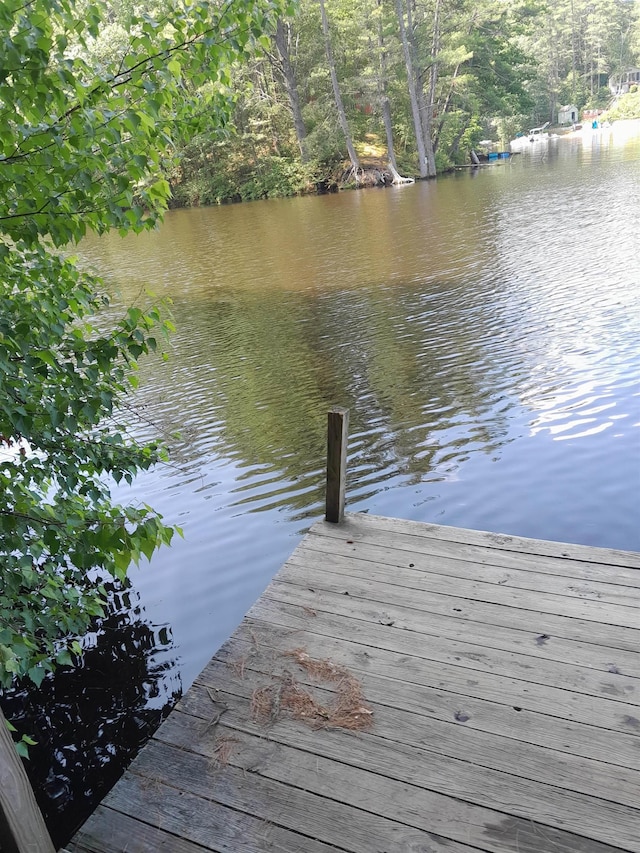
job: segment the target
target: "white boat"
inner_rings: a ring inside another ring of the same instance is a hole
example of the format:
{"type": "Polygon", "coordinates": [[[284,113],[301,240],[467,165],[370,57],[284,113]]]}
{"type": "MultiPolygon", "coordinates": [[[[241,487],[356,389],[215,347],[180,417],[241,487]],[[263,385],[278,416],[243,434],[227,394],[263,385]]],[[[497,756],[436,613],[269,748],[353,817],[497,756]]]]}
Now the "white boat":
{"type": "Polygon", "coordinates": [[[539,127],[531,128],[527,134],[522,134],[509,142],[511,152],[522,152],[529,149],[533,146],[548,143],[550,137],[546,129],[551,122],[547,122],[539,127]]]}

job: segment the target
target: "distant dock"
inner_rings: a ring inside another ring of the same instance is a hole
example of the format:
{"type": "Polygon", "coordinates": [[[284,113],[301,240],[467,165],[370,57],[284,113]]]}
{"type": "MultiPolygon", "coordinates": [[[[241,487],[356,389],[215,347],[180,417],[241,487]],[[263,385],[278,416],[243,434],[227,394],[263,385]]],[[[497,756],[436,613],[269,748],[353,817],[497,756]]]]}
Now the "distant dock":
{"type": "Polygon", "coordinates": [[[69,853],[201,853],[205,851],[309,853],[640,853],[640,554],[527,539],[364,515],[348,515],[342,524],[316,523],[238,627],[68,847],[69,853]]]}

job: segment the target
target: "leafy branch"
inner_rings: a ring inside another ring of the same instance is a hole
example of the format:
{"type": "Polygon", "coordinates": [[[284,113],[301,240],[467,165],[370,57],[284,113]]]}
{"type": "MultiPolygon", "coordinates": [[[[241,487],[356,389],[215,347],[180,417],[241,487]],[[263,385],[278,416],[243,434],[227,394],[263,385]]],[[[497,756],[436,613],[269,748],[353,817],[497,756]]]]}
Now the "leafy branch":
{"type": "Polygon", "coordinates": [[[93,62],[90,48],[110,10],[106,0],[80,7],[77,0],[31,0],[27,3],[9,1],[0,5],[0,235],[0,561],[0,688],[26,677],[37,684],[58,665],[71,663],[82,652],[77,639],[103,611],[106,593],[101,578],[125,578],[129,565],[152,557],[157,548],[169,544],[179,528],[168,526],[150,506],[114,502],[109,485],[122,479],[131,482],[136,475],[167,458],[160,441],[138,442],[117,422],[114,412],[130,411],[128,399],[137,386],[137,361],[157,350],[159,334],[167,335],[172,327],[157,308],[130,307],[102,333],[92,318],[109,307],[100,280],[81,271],[74,261],[54,249],[80,240],[87,231],[139,231],[153,226],[165,209],[170,191],[162,167],[171,160],[174,135],[196,132],[203,114],[221,130],[229,119],[230,101],[225,87],[231,65],[244,59],[284,11],[282,0],[202,0],[183,4],[169,0],[161,19],[142,14],[131,17],[126,55],[93,62]]]}

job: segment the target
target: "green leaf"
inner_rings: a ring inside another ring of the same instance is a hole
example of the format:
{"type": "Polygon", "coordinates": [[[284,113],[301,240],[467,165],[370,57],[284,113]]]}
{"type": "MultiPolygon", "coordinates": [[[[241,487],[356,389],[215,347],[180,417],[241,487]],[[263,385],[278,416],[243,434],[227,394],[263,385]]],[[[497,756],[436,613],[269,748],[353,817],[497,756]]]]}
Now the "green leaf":
{"type": "Polygon", "coordinates": [[[73,666],[73,661],[70,652],[66,648],[56,655],[56,664],[62,666],[73,666]]]}
{"type": "Polygon", "coordinates": [[[43,668],[39,666],[33,666],[28,671],[28,675],[31,681],[38,687],[40,686],[46,674],[43,668]]]}
{"type": "Polygon", "coordinates": [[[175,58],[167,63],[167,69],[171,74],[174,77],[178,79],[181,77],[181,65],[175,58]]]}
{"type": "Polygon", "coordinates": [[[20,757],[26,760],[30,760],[29,752],[27,744],[22,741],[15,743],[16,751],[20,757]]]}

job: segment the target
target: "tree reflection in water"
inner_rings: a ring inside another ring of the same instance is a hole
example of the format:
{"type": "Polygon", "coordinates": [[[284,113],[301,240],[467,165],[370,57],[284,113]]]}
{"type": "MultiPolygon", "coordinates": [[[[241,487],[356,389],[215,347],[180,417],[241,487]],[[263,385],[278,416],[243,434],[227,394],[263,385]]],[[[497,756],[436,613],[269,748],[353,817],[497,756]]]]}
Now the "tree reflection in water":
{"type": "Polygon", "coordinates": [[[62,667],[52,676],[46,677],[39,689],[26,684],[3,693],[0,697],[4,713],[20,732],[31,736],[38,742],[25,765],[55,846],[64,845],[109,790],[181,696],[181,686],[172,654],[173,644],[169,628],[153,626],[143,620],[141,607],[132,599],[137,593],[118,584],[106,585],[109,593],[108,613],[83,640],[85,654],[78,667],[62,667]]]}

